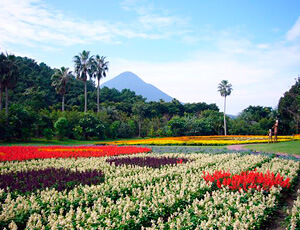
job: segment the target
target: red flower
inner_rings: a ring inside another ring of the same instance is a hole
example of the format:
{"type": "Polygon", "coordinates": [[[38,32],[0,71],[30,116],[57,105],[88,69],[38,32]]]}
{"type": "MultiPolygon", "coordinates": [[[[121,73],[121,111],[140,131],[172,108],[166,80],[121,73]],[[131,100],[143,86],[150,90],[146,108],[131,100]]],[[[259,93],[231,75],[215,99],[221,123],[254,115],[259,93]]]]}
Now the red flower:
{"type": "Polygon", "coordinates": [[[256,169],[252,171],[243,171],[239,174],[235,175],[231,175],[229,172],[221,171],[216,171],[211,175],[203,170],[203,176],[202,176],[205,181],[215,183],[219,189],[223,185],[231,190],[238,191],[242,190],[247,191],[250,189],[255,189],[261,191],[262,189],[265,191],[269,191],[273,186],[277,187],[288,188],[290,187],[290,178],[283,179],[285,178],[279,174],[281,173],[276,174],[268,172],[264,174],[256,171],[258,170],[256,169]]]}
{"type": "Polygon", "coordinates": [[[124,154],[133,154],[145,152],[151,152],[150,148],[143,147],[129,146],[83,146],[44,146],[40,147],[34,146],[2,146],[0,149],[0,161],[21,161],[31,159],[57,158],[68,158],[89,157],[97,157],[112,156],[124,154]]]}

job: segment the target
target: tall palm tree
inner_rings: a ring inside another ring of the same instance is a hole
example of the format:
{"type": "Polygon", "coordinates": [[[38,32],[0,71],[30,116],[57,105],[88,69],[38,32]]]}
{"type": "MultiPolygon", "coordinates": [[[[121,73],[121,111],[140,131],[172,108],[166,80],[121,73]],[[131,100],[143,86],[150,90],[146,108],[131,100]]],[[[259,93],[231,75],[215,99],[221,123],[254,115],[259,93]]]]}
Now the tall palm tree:
{"type": "Polygon", "coordinates": [[[8,115],[8,104],[9,100],[8,95],[8,90],[13,88],[15,85],[18,78],[19,72],[19,68],[17,64],[17,57],[11,54],[6,54],[5,58],[3,62],[4,66],[4,73],[2,82],[1,86],[5,88],[5,113],[7,117],[8,115]]]}
{"type": "Polygon", "coordinates": [[[220,84],[218,86],[218,90],[220,93],[223,98],[224,96],[224,134],[227,135],[226,122],[226,97],[230,95],[232,90],[232,85],[226,80],[222,80],[220,84]]]}
{"type": "Polygon", "coordinates": [[[55,69],[55,73],[51,76],[52,83],[51,85],[55,87],[57,93],[61,95],[62,95],[62,111],[66,110],[65,109],[65,95],[68,81],[73,77],[72,72],[73,71],[69,71],[69,68],[61,67],[61,69],[55,69]]]}
{"type": "Polygon", "coordinates": [[[100,99],[99,101],[100,93],[100,80],[104,77],[106,77],[106,73],[108,70],[108,66],[109,62],[104,60],[107,58],[105,56],[101,56],[97,55],[96,56],[94,60],[93,67],[93,77],[97,79],[97,112],[101,111],[100,110],[100,105],[99,107],[100,99]]]}
{"type": "Polygon", "coordinates": [[[84,111],[86,114],[87,110],[87,83],[88,77],[91,77],[92,75],[92,67],[93,59],[92,55],[90,58],[90,51],[87,51],[83,50],[81,54],[80,52],[79,55],[74,56],[74,58],[73,60],[75,64],[75,72],[77,76],[77,78],[83,81],[84,83],[84,92],[85,100],[84,111]]]}

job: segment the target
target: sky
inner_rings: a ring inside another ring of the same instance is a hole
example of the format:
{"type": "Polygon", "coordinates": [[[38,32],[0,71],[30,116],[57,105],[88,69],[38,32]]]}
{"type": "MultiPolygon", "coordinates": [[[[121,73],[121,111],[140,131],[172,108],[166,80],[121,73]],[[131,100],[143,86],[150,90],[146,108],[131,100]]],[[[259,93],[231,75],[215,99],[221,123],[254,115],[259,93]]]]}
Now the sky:
{"type": "Polygon", "coordinates": [[[226,113],[236,115],[249,106],[268,106],[276,109],[280,98],[294,83],[300,72],[300,0],[242,0],[205,0],[191,0],[187,1],[169,0],[114,0],[110,1],[98,0],[0,0],[0,52],[6,52],[35,59],[37,63],[43,62],[53,68],[68,67],[74,69],[73,57],[84,50],[90,51],[92,55],[106,56],[106,60],[109,61],[109,70],[106,78],[102,82],[109,80],[123,72],[130,71],[136,74],[146,82],[152,84],[171,96],[184,103],[203,102],[217,104],[222,112],[224,99],[217,90],[218,84],[223,80],[228,80],[232,84],[233,90],[227,101],[226,113]]]}

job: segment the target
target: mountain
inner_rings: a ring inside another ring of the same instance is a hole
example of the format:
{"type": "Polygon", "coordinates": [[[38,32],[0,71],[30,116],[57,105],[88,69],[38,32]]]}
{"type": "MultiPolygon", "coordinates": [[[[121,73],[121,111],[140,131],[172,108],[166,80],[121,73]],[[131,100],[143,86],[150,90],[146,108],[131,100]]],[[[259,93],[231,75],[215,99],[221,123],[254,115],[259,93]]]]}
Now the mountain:
{"type": "Polygon", "coordinates": [[[101,87],[115,88],[120,91],[124,89],[129,89],[133,91],[138,95],[140,95],[146,98],[147,98],[148,103],[150,101],[158,101],[162,99],[167,102],[169,102],[173,100],[173,98],[151,84],[149,84],[145,82],[135,74],[131,72],[124,72],[110,80],[104,83],[103,83],[101,87]]]}

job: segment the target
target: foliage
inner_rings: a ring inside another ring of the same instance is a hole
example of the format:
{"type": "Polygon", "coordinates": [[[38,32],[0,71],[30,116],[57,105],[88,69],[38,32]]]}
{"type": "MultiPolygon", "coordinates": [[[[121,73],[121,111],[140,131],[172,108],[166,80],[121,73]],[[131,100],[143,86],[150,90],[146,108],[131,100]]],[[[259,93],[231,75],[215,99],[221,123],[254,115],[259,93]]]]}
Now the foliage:
{"type": "Polygon", "coordinates": [[[68,128],[69,124],[68,120],[64,117],[59,117],[57,121],[54,124],[54,128],[55,128],[59,139],[62,140],[65,138],[68,132],[68,128]]]}
{"type": "Polygon", "coordinates": [[[78,55],[74,56],[74,59],[73,59],[75,66],[75,71],[77,78],[84,82],[84,112],[87,112],[87,79],[93,75],[92,69],[93,65],[93,58],[94,57],[90,56],[90,51],[87,51],[83,50],[83,52],[78,55]]]}
{"type": "Polygon", "coordinates": [[[97,81],[97,112],[99,112],[100,108],[99,104],[100,102],[99,98],[100,94],[100,80],[105,77],[106,77],[106,73],[108,70],[108,66],[109,62],[105,61],[106,57],[102,56],[96,55],[94,59],[92,61],[92,75],[97,81]]]}
{"type": "Polygon", "coordinates": [[[47,141],[52,140],[54,134],[52,129],[48,128],[45,128],[43,131],[43,135],[46,139],[47,141]]]}
{"type": "Polygon", "coordinates": [[[245,109],[242,112],[236,119],[231,121],[230,124],[230,128],[229,126],[230,133],[237,135],[246,135],[252,133],[250,134],[259,135],[266,135],[268,134],[268,130],[271,129],[276,119],[276,111],[274,111],[271,107],[255,106],[250,106],[245,109]]]}
{"type": "Polygon", "coordinates": [[[295,83],[291,88],[289,91],[285,92],[283,97],[280,98],[278,106],[279,120],[279,131],[280,131],[284,134],[291,133],[289,134],[293,133],[295,134],[300,132],[300,78],[299,76],[295,83]]]}
{"type": "Polygon", "coordinates": [[[51,76],[52,84],[50,84],[54,87],[55,87],[57,93],[61,95],[62,95],[62,111],[64,111],[65,95],[67,88],[67,84],[73,76],[71,71],[69,71],[69,68],[61,67],[61,69],[55,69],[55,73],[51,76]]]}
{"type": "Polygon", "coordinates": [[[79,121],[78,125],[81,129],[82,134],[86,140],[91,137],[93,137],[95,136],[99,138],[103,138],[104,136],[104,126],[96,116],[92,113],[87,113],[86,115],[85,113],[79,121]]]}
{"type": "Polygon", "coordinates": [[[218,90],[220,93],[223,98],[224,96],[224,117],[223,115],[224,123],[224,135],[227,135],[227,131],[226,118],[226,97],[230,95],[232,90],[232,85],[226,80],[222,80],[220,84],[218,86],[218,90]]]}
{"type": "MultiPolygon", "coordinates": [[[[51,68],[44,63],[37,64],[35,60],[25,57],[18,57],[10,56],[13,64],[11,78],[8,94],[9,102],[8,108],[14,110],[14,118],[6,118],[4,113],[0,110],[0,140],[27,140],[33,137],[43,137],[45,129],[56,130],[54,126],[56,121],[61,117],[65,117],[68,122],[64,136],[73,139],[79,139],[92,138],[97,139],[110,138],[153,137],[207,135],[220,135],[225,134],[223,116],[216,104],[208,104],[203,102],[195,103],[182,103],[175,99],[170,102],[166,102],[162,100],[147,102],[145,98],[128,89],[120,91],[104,87],[97,93],[98,88],[88,76],[100,77],[100,70],[96,71],[94,64],[97,57],[93,58],[87,50],[74,57],[77,77],[85,81],[79,80],[73,77],[68,78],[68,87],[61,81],[56,84],[57,94],[54,87],[51,87],[54,77],[59,71],[51,68]],[[93,117],[88,126],[84,120],[85,101],[86,103],[86,113],[93,117]],[[28,125],[14,119],[18,117],[22,119],[23,115],[30,120],[28,125]],[[63,113],[59,111],[62,107],[61,95],[64,95],[64,105],[65,109],[63,113]],[[80,61],[86,61],[90,60],[89,65],[79,67],[80,61]],[[91,124],[97,124],[99,128],[90,126],[91,124]],[[13,107],[23,108],[17,111],[13,107]],[[99,100],[98,106],[96,106],[97,97],[99,100]],[[11,123],[16,120],[16,125],[11,123]],[[86,84],[86,95],[84,93],[86,84]],[[78,124],[82,118],[81,125],[78,124]],[[28,112],[26,116],[24,111],[28,112]]],[[[246,134],[266,135],[268,131],[273,125],[278,115],[279,121],[279,134],[291,134],[299,132],[299,109],[300,105],[299,90],[299,78],[295,84],[280,100],[277,111],[269,107],[257,106],[248,106],[235,120],[225,115],[225,120],[230,134],[246,134]]],[[[0,57],[0,108],[4,102],[4,76],[7,72],[7,66],[4,61],[8,56],[2,53],[0,57]]],[[[104,57],[99,56],[103,69],[101,77],[105,76],[107,69],[104,65],[108,64],[104,57]]],[[[60,69],[61,75],[65,72],[71,73],[60,69]]]]}
{"type": "Polygon", "coordinates": [[[16,104],[15,104],[10,107],[9,115],[6,122],[7,122],[7,127],[6,127],[10,134],[10,139],[17,139],[25,141],[28,141],[32,135],[32,133],[34,129],[34,125],[36,121],[36,119],[35,115],[33,111],[23,106],[16,104]]]}

